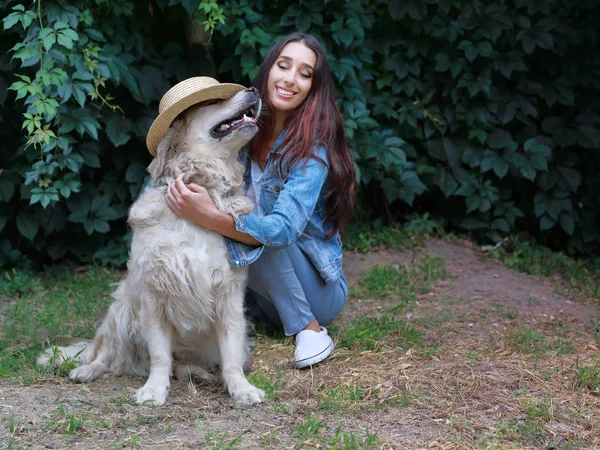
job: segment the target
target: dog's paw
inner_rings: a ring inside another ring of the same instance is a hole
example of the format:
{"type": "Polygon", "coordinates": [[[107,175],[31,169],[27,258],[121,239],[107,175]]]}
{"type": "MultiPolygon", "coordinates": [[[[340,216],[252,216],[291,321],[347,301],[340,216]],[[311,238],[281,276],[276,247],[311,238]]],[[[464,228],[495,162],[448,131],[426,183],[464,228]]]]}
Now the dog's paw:
{"type": "Polygon", "coordinates": [[[251,405],[260,403],[263,401],[265,394],[263,390],[255,387],[249,384],[247,388],[237,390],[231,393],[231,396],[235,402],[240,404],[251,405]]]}
{"type": "Polygon", "coordinates": [[[83,365],[71,370],[68,377],[74,381],[85,383],[88,383],[93,381],[105,372],[101,368],[90,365],[83,365]]]}
{"type": "Polygon", "coordinates": [[[169,393],[169,385],[146,385],[136,391],[136,403],[143,406],[160,406],[164,405],[168,397],[169,393]]]}

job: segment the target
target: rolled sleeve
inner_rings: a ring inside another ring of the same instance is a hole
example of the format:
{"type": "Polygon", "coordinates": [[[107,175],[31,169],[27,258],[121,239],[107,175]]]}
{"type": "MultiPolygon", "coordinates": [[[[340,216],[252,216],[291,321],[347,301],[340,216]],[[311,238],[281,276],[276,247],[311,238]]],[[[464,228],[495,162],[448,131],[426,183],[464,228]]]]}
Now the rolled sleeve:
{"type": "Polygon", "coordinates": [[[231,267],[236,268],[242,267],[250,264],[257,260],[262,253],[264,245],[256,247],[251,246],[229,238],[225,238],[231,267]]]}

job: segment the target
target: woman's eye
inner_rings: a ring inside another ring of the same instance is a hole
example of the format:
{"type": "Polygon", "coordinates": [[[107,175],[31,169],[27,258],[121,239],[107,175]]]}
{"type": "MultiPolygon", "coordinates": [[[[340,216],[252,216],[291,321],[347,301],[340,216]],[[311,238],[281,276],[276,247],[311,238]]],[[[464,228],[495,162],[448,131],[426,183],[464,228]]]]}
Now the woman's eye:
{"type": "Polygon", "coordinates": [[[311,74],[307,74],[303,73],[300,75],[303,76],[303,77],[308,79],[311,78],[311,74]]]}
{"type": "Polygon", "coordinates": [[[285,70],[287,67],[283,64],[278,64],[278,67],[281,69],[285,70]]]}

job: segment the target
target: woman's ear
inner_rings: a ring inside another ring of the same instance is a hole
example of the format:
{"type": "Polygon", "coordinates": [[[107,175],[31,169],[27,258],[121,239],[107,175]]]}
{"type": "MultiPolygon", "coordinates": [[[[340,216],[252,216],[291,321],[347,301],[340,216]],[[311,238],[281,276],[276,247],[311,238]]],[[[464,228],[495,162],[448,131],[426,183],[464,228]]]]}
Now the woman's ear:
{"type": "Polygon", "coordinates": [[[167,134],[159,143],[155,157],[148,167],[148,171],[153,179],[157,179],[163,175],[168,160],[169,160],[172,153],[178,142],[177,136],[180,129],[183,124],[183,120],[179,119],[176,119],[169,128],[167,134]]]}

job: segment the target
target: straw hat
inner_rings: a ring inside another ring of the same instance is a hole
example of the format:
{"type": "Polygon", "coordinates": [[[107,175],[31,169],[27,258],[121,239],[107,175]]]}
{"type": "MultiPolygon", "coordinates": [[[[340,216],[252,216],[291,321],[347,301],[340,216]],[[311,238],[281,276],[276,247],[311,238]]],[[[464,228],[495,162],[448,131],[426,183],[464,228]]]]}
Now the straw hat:
{"type": "Polygon", "coordinates": [[[245,89],[242,85],[226,83],[220,83],[216,80],[210,77],[193,77],[180,82],[170,88],[162,98],[159,105],[159,114],[152,124],[148,132],[146,143],[151,154],[155,156],[160,141],[166,136],[168,129],[173,121],[178,115],[189,107],[207,100],[218,99],[227,99],[232,97],[236,93],[245,89]]]}

